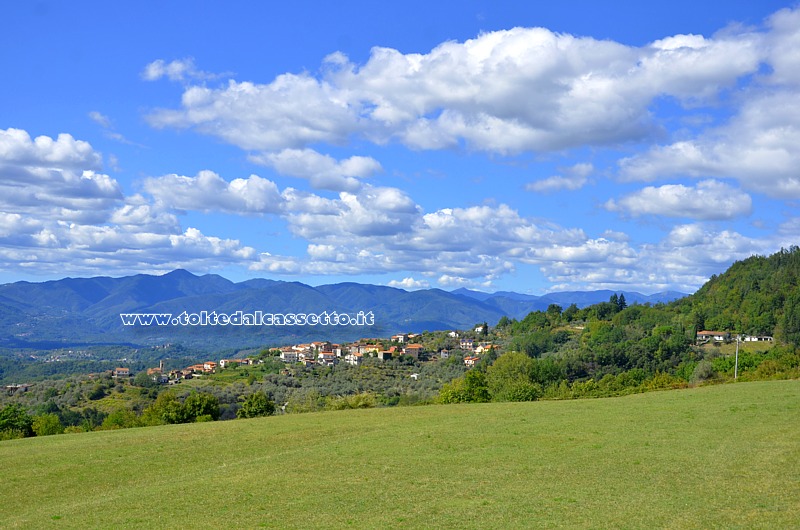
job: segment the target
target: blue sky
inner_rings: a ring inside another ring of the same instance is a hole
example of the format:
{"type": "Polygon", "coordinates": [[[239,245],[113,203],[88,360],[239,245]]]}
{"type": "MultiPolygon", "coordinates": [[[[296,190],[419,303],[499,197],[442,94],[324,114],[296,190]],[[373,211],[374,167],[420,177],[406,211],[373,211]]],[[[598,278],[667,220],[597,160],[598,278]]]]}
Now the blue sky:
{"type": "Polygon", "coordinates": [[[624,2],[403,2],[394,4],[371,2],[216,3],[22,2],[2,7],[0,17],[0,282],[82,276],[164,272],[180,267],[199,274],[218,273],[233,280],[264,277],[315,284],[354,281],[415,288],[510,290],[538,294],[559,289],[693,290],[738,259],[799,243],[800,225],[800,10],[785,2],[675,2],[653,5],[624,2]]]}

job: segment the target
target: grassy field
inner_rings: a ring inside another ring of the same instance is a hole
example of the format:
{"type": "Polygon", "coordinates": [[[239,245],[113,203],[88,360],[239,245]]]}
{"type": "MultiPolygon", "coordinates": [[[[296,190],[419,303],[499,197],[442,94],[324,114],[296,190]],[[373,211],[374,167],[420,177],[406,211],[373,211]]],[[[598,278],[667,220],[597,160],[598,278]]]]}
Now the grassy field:
{"type": "Polygon", "coordinates": [[[302,528],[321,527],[388,528],[582,528],[787,528],[800,526],[800,381],[777,381],[733,384],[593,400],[412,407],[292,415],[260,419],[97,432],[0,442],[0,500],[0,528],[232,527],[302,528]]]}

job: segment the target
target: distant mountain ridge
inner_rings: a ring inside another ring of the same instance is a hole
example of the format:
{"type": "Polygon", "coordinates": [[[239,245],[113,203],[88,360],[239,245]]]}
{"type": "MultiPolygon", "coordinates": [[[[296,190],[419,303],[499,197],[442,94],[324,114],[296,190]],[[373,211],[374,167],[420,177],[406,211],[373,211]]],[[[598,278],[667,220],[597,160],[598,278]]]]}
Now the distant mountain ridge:
{"type": "MultiPolygon", "coordinates": [[[[648,304],[667,303],[689,295],[688,294],[675,291],[665,291],[648,295],[633,291],[617,291],[605,290],[583,291],[560,291],[549,293],[539,296],[506,291],[487,293],[461,288],[453,291],[451,293],[473,298],[488,304],[500,307],[512,305],[509,302],[528,303],[523,306],[532,308],[516,318],[523,316],[531,311],[540,310],[546,310],[550,304],[557,304],[565,307],[574,303],[580,308],[606,301],[614,294],[623,294],[628,304],[648,304]]],[[[519,304],[521,308],[524,304],[519,304]]]]}
{"type": "MultiPolygon", "coordinates": [[[[609,299],[613,291],[571,292],[551,293],[540,297],[512,292],[483,293],[461,289],[451,292],[435,289],[408,291],[391,287],[348,282],[314,287],[297,282],[257,279],[236,283],[214,274],[198,276],[181,269],[159,276],[140,274],[124,277],[68,278],[40,283],[20,282],[0,285],[0,347],[34,347],[38,344],[122,343],[143,344],[181,342],[200,347],[237,346],[326,339],[344,341],[365,337],[389,336],[395,333],[468,328],[478,322],[496,323],[501,317],[522,318],[531,311],[544,310],[553,302],[564,306],[574,303],[581,307],[609,299]],[[178,326],[124,327],[119,313],[190,313],[204,310],[224,313],[261,311],[267,313],[318,313],[324,311],[353,314],[372,311],[376,324],[368,327],[333,326],[249,327],[184,327],[178,326]]],[[[684,296],[681,292],[650,295],[622,291],[630,304],[667,301],[684,296]]]]}

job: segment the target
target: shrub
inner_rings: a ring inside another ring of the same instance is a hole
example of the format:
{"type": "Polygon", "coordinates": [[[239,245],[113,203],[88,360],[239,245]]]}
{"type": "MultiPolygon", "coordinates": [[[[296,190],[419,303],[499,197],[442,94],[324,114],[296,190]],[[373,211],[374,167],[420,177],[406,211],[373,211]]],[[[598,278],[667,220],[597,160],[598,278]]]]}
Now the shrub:
{"type": "Polygon", "coordinates": [[[237,418],[251,418],[272,415],[275,411],[275,403],[270,400],[269,399],[264,392],[256,392],[247,396],[241,408],[237,412],[237,418]]]}
{"type": "Polygon", "coordinates": [[[34,417],[32,424],[32,429],[37,436],[43,436],[61,434],[64,432],[64,428],[57,414],[53,413],[39,415],[34,417]]]}
{"type": "Polygon", "coordinates": [[[699,362],[692,373],[691,380],[692,383],[700,383],[706,381],[715,377],[716,375],[712,363],[706,360],[702,360],[704,361],[699,362]]]}

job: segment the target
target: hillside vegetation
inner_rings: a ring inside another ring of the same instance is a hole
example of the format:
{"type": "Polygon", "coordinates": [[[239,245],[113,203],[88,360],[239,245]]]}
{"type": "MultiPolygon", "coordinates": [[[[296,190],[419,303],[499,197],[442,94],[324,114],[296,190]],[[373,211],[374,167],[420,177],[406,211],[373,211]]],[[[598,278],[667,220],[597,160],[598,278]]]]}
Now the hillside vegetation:
{"type": "Polygon", "coordinates": [[[4,466],[1,488],[4,528],[83,527],[145,528],[170,526],[301,528],[324,527],[388,528],[609,527],[642,528],[787,528],[800,526],[800,384],[796,380],[729,385],[592,400],[412,407],[280,416],[239,421],[166,426],[13,440],[0,443],[0,453],[4,466]]]}
{"type": "MultiPolygon", "coordinates": [[[[148,366],[139,360],[130,366],[140,372],[131,382],[112,378],[110,373],[39,382],[28,391],[13,391],[0,396],[0,439],[77,430],[108,429],[159,424],[236,418],[246,399],[266,399],[283,408],[270,410],[290,413],[441,402],[447,403],[602,397],[730,381],[736,376],[741,381],[800,378],[800,249],[794,247],[769,257],[753,257],[733,265],[727,272],[713,279],[694,295],[669,304],[628,305],[624,294],[612,294],[607,301],[582,308],[550,304],[545,311],[533,311],[521,320],[502,317],[494,327],[482,325],[452,337],[444,331],[425,332],[415,338],[427,352],[417,358],[402,355],[386,362],[372,357],[356,367],[341,363],[334,367],[286,365],[268,348],[253,354],[264,364],[238,369],[227,369],[169,389],[154,383],[143,370],[148,366]],[[696,332],[710,327],[721,331],[774,336],[774,341],[735,343],[722,341],[696,344],[696,332]],[[461,339],[492,346],[475,358],[472,351],[459,349],[461,339]]],[[[154,364],[158,355],[188,356],[189,350],[174,345],[168,349],[150,348],[137,353],[154,364]]],[[[65,366],[62,361],[37,364],[49,369],[65,366]]],[[[386,350],[393,344],[386,338],[376,340],[386,350]]],[[[6,370],[18,368],[11,362],[6,370]]]]}
{"type": "Polygon", "coordinates": [[[800,248],[794,246],[767,257],[755,256],[735,263],[722,275],[714,276],[692,296],[673,303],[682,311],[691,311],[693,329],[725,330],[754,335],[773,335],[780,340],[800,347],[800,248]]]}

